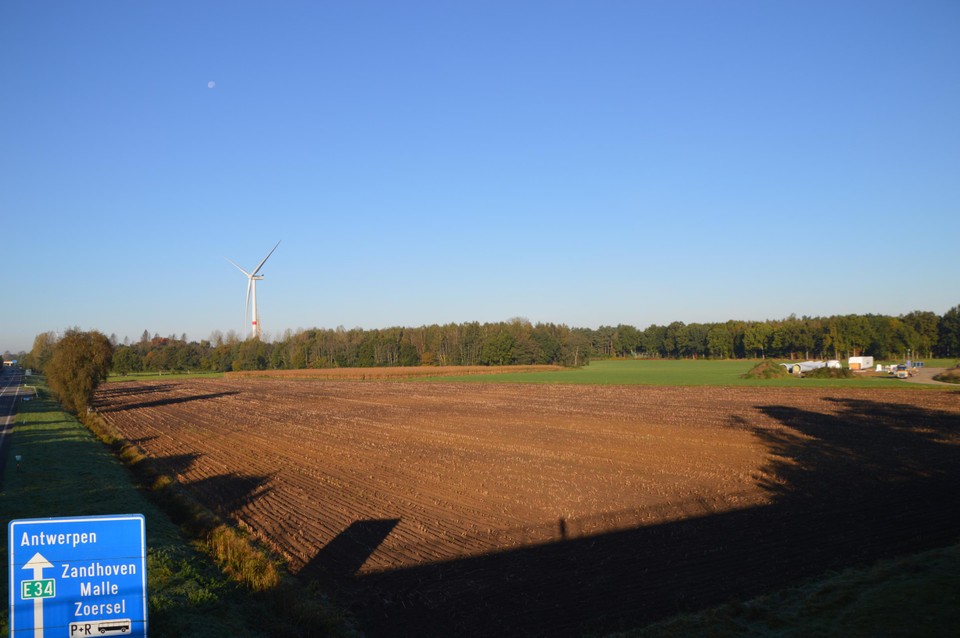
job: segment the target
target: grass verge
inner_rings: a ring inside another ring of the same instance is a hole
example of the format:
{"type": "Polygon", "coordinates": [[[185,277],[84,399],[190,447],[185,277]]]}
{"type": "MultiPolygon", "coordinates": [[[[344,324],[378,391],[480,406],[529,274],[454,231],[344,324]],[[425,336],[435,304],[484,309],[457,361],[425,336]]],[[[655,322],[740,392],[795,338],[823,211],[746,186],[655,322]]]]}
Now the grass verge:
{"type": "MultiPolygon", "coordinates": [[[[137,449],[103,429],[98,434],[104,445],[82,424],[61,410],[41,386],[39,398],[20,404],[0,489],[5,523],[13,519],[128,513],[143,513],[147,524],[148,577],[148,616],[151,637],[215,636],[345,636],[353,633],[341,614],[314,587],[303,587],[240,531],[225,524],[191,500],[171,478],[159,475],[137,449]],[[20,468],[12,459],[21,454],[20,468]],[[147,489],[137,489],[135,482],[147,489]]],[[[5,604],[0,612],[0,634],[9,633],[9,610],[5,604]]],[[[0,555],[7,564],[7,524],[0,531],[0,555]]],[[[4,601],[8,600],[8,579],[3,578],[0,589],[4,601]]]]}
{"type": "Polygon", "coordinates": [[[834,636],[848,638],[884,636],[953,637],[960,627],[960,544],[880,562],[869,568],[845,570],[794,588],[742,603],[727,604],[698,613],[679,616],[638,630],[615,634],[618,638],[678,638],[690,636],[710,636],[716,638],[770,637],[797,638],[812,636],[834,636]]]}

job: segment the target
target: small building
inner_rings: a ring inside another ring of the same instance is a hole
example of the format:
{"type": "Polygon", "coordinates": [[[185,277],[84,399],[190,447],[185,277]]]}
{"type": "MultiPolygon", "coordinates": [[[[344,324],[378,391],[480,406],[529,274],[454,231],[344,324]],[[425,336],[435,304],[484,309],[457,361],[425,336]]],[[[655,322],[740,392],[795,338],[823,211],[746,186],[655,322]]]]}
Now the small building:
{"type": "Polygon", "coordinates": [[[848,367],[852,370],[868,370],[874,368],[874,357],[870,356],[860,356],[858,357],[850,357],[848,361],[848,367]]]}

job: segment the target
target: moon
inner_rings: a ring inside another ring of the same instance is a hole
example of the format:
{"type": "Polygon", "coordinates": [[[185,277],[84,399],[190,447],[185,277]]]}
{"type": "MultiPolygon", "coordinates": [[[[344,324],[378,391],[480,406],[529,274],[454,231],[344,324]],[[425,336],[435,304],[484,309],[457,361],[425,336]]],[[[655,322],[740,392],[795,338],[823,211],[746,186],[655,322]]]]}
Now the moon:
{"type": "Polygon", "coordinates": [[[207,84],[208,89],[212,89],[215,88],[216,84],[216,82],[211,80],[207,84]]]}

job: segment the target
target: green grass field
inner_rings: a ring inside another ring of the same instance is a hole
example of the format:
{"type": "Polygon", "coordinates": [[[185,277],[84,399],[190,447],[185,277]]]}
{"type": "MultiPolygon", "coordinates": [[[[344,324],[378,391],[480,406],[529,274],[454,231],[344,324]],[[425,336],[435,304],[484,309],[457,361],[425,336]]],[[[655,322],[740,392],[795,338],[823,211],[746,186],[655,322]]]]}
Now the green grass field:
{"type": "MultiPolygon", "coordinates": [[[[422,380],[443,381],[455,380],[476,383],[557,383],[611,385],[713,386],[788,387],[843,387],[876,388],[907,387],[911,389],[927,389],[935,387],[931,385],[907,384],[892,378],[865,377],[850,379],[810,379],[788,378],[771,380],[741,379],[742,375],[759,362],[752,360],[654,360],[599,360],[577,369],[543,372],[522,372],[491,375],[452,375],[426,378],[422,380]]],[[[147,381],[196,378],[218,378],[224,375],[218,372],[204,372],[164,373],[151,372],[109,376],[108,381],[147,381]]],[[[953,367],[958,361],[951,360],[932,360],[925,363],[929,367],[953,367]]]]}
{"type": "Polygon", "coordinates": [[[476,383],[500,383],[507,382],[530,383],[555,383],[613,385],[706,386],[795,387],[817,388],[832,387],[932,389],[940,386],[905,383],[890,377],[867,377],[848,379],[833,379],[789,378],[766,380],[740,378],[758,362],[751,360],[600,360],[578,369],[543,372],[511,373],[492,375],[455,376],[435,377],[430,380],[452,380],[476,383]]]}

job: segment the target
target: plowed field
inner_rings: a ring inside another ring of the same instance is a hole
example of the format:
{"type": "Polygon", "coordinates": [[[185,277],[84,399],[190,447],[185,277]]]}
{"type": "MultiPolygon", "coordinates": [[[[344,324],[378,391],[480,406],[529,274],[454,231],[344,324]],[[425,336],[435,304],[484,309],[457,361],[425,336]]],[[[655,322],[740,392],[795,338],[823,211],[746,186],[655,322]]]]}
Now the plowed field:
{"type": "Polygon", "coordinates": [[[947,542],[960,537],[960,453],[960,394],[949,392],[720,388],[682,388],[387,382],[298,381],[270,379],[199,379],[161,383],[126,382],[107,385],[96,395],[100,414],[215,510],[245,526],[287,559],[292,572],[331,583],[370,635],[566,635],[633,624],[736,597],[752,595],[830,569],[947,542]]]}

